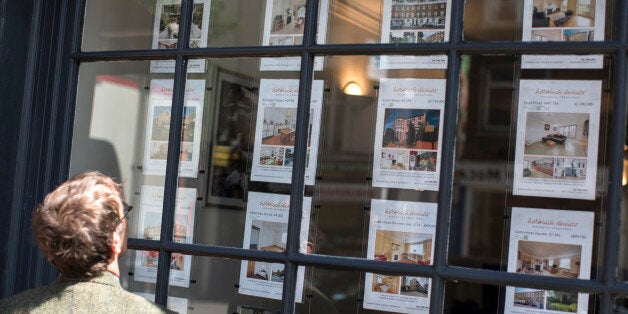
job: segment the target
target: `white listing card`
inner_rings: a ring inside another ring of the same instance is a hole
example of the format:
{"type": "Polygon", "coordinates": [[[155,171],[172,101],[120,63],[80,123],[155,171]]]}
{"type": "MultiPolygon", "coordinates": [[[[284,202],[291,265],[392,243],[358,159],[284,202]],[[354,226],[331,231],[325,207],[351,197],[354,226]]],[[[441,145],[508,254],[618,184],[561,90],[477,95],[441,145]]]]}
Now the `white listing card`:
{"type": "Polygon", "coordinates": [[[516,148],[514,167],[513,195],[521,195],[581,199],[595,199],[601,96],[601,81],[533,80],[520,80],[516,148]]]}
{"type": "MultiPolygon", "coordinates": [[[[168,296],[167,301],[167,309],[175,312],[181,314],[188,314],[188,299],[168,296]]],[[[154,294],[139,292],[133,292],[133,294],[140,296],[152,302],[155,302],[155,296],[154,294]]]]}
{"type": "MultiPolygon", "coordinates": [[[[548,41],[569,42],[581,42],[600,41],[604,40],[606,0],[567,0],[557,1],[535,0],[524,0],[524,13],[522,37],[522,41],[529,41],[544,42],[548,41]]],[[[522,60],[522,68],[537,69],[542,68],[546,69],[555,68],[602,68],[603,55],[589,55],[585,56],[573,55],[547,55],[529,56],[523,55],[522,60]]]]}
{"type": "MultiPolygon", "coordinates": [[[[171,107],[174,81],[169,79],[152,79],[150,85],[149,103],[147,115],[143,171],[143,175],[165,175],[171,115],[171,107]]],[[[187,80],[186,84],[181,149],[179,160],[179,176],[196,178],[198,174],[198,169],[203,108],[205,92],[205,80],[187,80]]]]}
{"type": "Polygon", "coordinates": [[[441,148],[442,135],[441,126],[444,115],[445,91],[446,80],[442,79],[393,79],[381,78],[380,83],[377,113],[373,171],[373,187],[384,187],[429,190],[437,191],[439,182],[441,148]]]}
{"type": "MultiPolygon", "coordinates": [[[[265,14],[263,38],[262,46],[303,45],[303,33],[306,14],[306,0],[267,0],[265,14]]],[[[275,58],[261,58],[260,63],[260,71],[299,71],[301,67],[301,57],[277,57],[275,58]]],[[[328,0],[321,0],[319,4],[319,14],[316,43],[321,44],[325,43],[326,35],[328,8],[329,3],[328,0]]],[[[322,71],[323,67],[324,57],[315,57],[314,66],[314,71],[322,71]]]]}
{"type": "MultiPolygon", "coordinates": [[[[243,247],[247,249],[276,252],[285,252],[287,242],[288,220],[290,201],[290,195],[249,192],[248,199],[243,247]]],[[[249,295],[281,300],[284,277],[284,264],[253,261],[242,261],[241,266],[239,285],[239,293],[249,295]]],[[[300,253],[307,253],[311,202],[311,197],[304,197],[301,225],[300,240],[300,253]]],[[[297,272],[296,292],[295,299],[297,303],[302,301],[305,267],[299,266],[297,272]]]]}
{"type": "MultiPolygon", "coordinates": [[[[161,186],[153,186],[143,185],[141,189],[141,195],[139,211],[139,221],[137,237],[141,239],[154,240],[159,240],[160,236],[164,188],[161,186]]],[[[178,188],[175,212],[175,217],[173,241],[181,243],[193,243],[193,234],[196,198],[196,190],[192,188],[178,188]]],[[[155,251],[137,251],[136,255],[135,264],[134,280],[138,281],[155,283],[156,279],[159,253],[155,251]]],[[[191,263],[191,256],[178,253],[172,253],[170,267],[170,285],[185,287],[189,287],[191,263]]]]}
{"type": "MultiPolygon", "coordinates": [[[[382,261],[423,265],[431,265],[433,260],[433,239],[435,234],[437,210],[437,204],[432,203],[380,200],[374,198],[371,202],[371,216],[369,230],[367,258],[382,261]]],[[[431,279],[422,277],[410,276],[392,276],[370,273],[366,273],[365,280],[364,308],[401,313],[429,313],[431,285],[431,279]]]]}
{"type": "MultiPolygon", "coordinates": [[[[152,49],[176,49],[178,42],[181,17],[181,0],[158,0],[156,4],[156,8],[153,32],[152,49]]],[[[192,23],[190,31],[190,39],[189,44],[190,48],[202,48],[207,47],[210,11],[210,0],[195,0],[193,6],[192,23]]],[[[175,73],[175,60],[156,60],[151,62],[150,73],[175,73]]],[[[205,59],[195,59],[188,62],[188,73],[205,73],[205,59]]]]}
{"type": "MultiPolygon", "coordinates": [[[[297,79],[261,79],[260,84],[260,89],[254,148],[253,163],[251,174],[251,180],[268,182],[291,183],[292,169],[294,158],[294,152],[299,82],[297,79]]],[[[306,166],[305,185],[313,185],[314,181],[317,161],[323,91],[323,81],[315,80],[312,84],[306,166]]]]}
{"type": "MultiPolygon", "coordinates": [[[[542,276],[568,278],[589,279],[591,266],[593,230],[594,226],[594,214],[591,212],[513,207],[511,218],[511,227],[508,258],[508,272],[512,272],[542,276]]],[[[588,295],[584,293],[513,287],[507,287],[506,292],[504,313],[558,313],[562,312],[581,313],[588,313],[588,295]]]]}
{"type": "MultiPolygon", "coordinates": [[[[408,44],[419,44],[445,42],[449,40],[451,0],[414,1],[400,0],[384,0],[381,43],[408,44]]],[[[447,69],[447,56],[382,56],[380,65],[382,69],[447,69]]]]}

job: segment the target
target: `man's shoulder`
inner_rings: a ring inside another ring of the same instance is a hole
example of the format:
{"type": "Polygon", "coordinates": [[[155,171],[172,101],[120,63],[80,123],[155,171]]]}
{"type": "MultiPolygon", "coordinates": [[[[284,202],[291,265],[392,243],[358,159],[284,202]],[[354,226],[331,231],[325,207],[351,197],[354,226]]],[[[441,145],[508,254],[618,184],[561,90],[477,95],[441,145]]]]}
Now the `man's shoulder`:
{"type": "Polygon", "coordinates": [[[14,313],[29,312],[33,310],[37,305],[41,303],[43,298],[48,294],[49,287],[47,286],[27,290],[7,298],[0,300],[0,313],[14,313]]]}
{"type": "Polygon", "coordinates": [[[50,285],[29,290],[0,301],[0,313],[10,313],[41,312],[45,313],[62,312],[80,312],[88,308],[93,312],[140,313],[168,313],[164,309],[144,298],[129,292],[119,287],[99,284],[92,282],[77,282],[61,284],[57,282],[50,285]]]}

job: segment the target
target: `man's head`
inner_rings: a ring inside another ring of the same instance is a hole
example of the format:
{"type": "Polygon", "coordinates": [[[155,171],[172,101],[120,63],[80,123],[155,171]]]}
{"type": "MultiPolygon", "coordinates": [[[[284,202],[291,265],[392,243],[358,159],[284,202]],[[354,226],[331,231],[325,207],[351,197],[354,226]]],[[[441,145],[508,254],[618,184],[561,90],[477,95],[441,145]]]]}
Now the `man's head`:
{"type": "Polygon", "coordinates": [[[34,211],[32,221],[33,231],[40,249],[64,276],[73,277],[89,277],[97,275],[108,268],[109,264],[114,262],[117,270],[117,259],[126,249],[126,223],[124,219],[124,205],[120,186],[110,178],[98,172],[86,172],[70,179],[46,196],[43,202],[34,211]]]}

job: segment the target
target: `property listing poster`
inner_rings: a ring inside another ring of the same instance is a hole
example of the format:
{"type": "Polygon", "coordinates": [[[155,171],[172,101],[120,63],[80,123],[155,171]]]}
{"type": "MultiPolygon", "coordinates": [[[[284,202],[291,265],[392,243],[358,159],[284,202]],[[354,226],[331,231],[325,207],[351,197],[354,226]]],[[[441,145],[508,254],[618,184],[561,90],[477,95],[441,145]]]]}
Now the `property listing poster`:
{"type": "Polygon", "coordinates": [[[373,173],[373,187],[384,187],[429,190],[437,191],[439,182],[441,147],[442,134],[441,127],[444,115],[445,91],[446,80],[442,79],[390,79],[382,78],[380,82],[376,126],[373,173]]]}
{"type": "MultiPolygon", "coordinates": [[[[410,44],[435,43],[448,41],[450,28],[451,0],[433,0],[428,2],[397,0],[384,0],[381,43],[410,44]]],[[[447,56],[382,56],[380,66],[384,69],[447,69],[447,56]]]]}
{"type": "MultiPolygon", "coordinates": [[[[167,309],[175,312],[181,314],[188,314],[188,299],[168,296],[167,301],[167,309]]],[[[133,292],[133,294],[140,296],[152,302],[155,302],[155,296],[154,294],[138,292],[133,292]]]]}
{"type": "MultiPolygon", "coordinates": [[[[513,207],[511,217],[511,227],[508,258],[508,272],[512,272],[551,277],[589,279],[591,266],[594,214],[590,212],[513,207]]],[[[588,313],[588,294],[575,292],[556,291],[530,288],[507,287],[505,299],[505,313],[555,313],[559,312],[588,313]]]]}
{"type": "MultiPolygon", "coordinates": [[[[141,193],[138,232],[137,237],[141,239],[154,240],[159,240],[160,236],[163,200],[163,187],[143,185],[141,189],[141,193]]],[[[181,243],[193,243],[193,235],[196,199],[196,189],[192,188],[178,188],[175,212],[174,230],[173,241],[181,243]]],[[[154,251],[136,251],[134,280],[138,281],[155,283],[158,264],[158,252],[154,251]]],[[[191,266],[191,256],[178,253],[173,253],[171,258],[170,273],[170,285],[185,287],[189,287],[190,272],[191,266]]]]}
{"type": "MultiPolygon", "coordinates": [[[[262,79],[260,83],[259,102],[258,106],[251,180],[258,181],[284,183],[290,183],[294,158],[294,152],[299,81],[295,79],[262,79]]],[[[310,112],[305,179],[305,185],[313,185],[314,181],[317,161],[323,91],[323,80],[314,80],[312,86],[310,112]]]]}
{"type": "MultiPolygon", "coordinates": [[[[433,203],[398,201],[372,199],[371,204],[371,216],[368,241],[367,258],[382,261],[423,265],[431,265],[433,260],[433,240],[435,231],[437,212],[437,204],[433,203]]],[[[365,274],[365,284],[364,308],[401,313],[429,313],[431,282],[429,278],[410,276],[391,276],[369,273],[365,274]]]]}
{"type": "MultiPolygon", "coordinates": [[[[540,41],[579,42],[600,41],[604,40],[606,0],[564,0],[560,1],[540,0],[524,0],[524,13],[522,41],[540,41]]],[[[523,55],[522,60],[522,68],[602,68],[603,55],[523,55]]]]}
{"type": "MultiPolygon", "coordinates": [[[[156,0],[156,7],[153,31],[152,49],[176,49],[179,36],[180,23],[181,19],[181,0],[156,0]]],[[[210,0],[195,0],[193,6],[192,23],[190,31],[190,48],[202,48],[207,47],[210,11],[210,0]]],[[[156,60],[151,62],[150,73],[175,73],[175,60],[156,60]]],[[[205,73],[205,60],[201,59],[190,60],[188,64],[188,73],[205,73]]]]}
{"type": "Polygon", "coordinates": [[[520,80],[518,122],[513,181],[513,195],[522,195],[594,200],[597,168],[601,95],[601,81],[549,80],[520,80]]]}
{"type": "MultiPolygon", "coordinates": [[[[286,251],[290,199],[289,195],[249,192],[248,199],[243,247],[247,249],[276,252],[282,252],[286,251]]],[[[284,264],[253,261],[242,261],[241,266],[239,285],[239,293],[249,295],[280,300],[282,296],[282,292],[284,277],[284,264]]],[[[303,205],[300,238],[300,253],[307,253],[311,202],[311,197],[303,197],[303,205]]],[[[298,267],[297,273],[296,292],[295,300],[301,303],[304,283],[305,267],[298,267]]]]}
{"type": "MultiPolygon", "coordinates": [[[[150,85],[149,103],[147,115],[145,145],[143,160],[143,175],[165,175],[171,112],[171,107],[174,81],[170,79],[152,79],[150,85]]],[[[205,94],[205,80],[187,80],[186,84],[183,127],[179,168],[179,176],[196,178],[198,174],[202,114],[205,94]]]]}
{"type": "MultiPolygon", "coordinates": [[[[263,42],[263,46],[303,45],[303,33],[306,14],[306,0],[267,0],[264,23],[263,42]]],[[[262,58],[260,61],[260,71],[299,71],[301,66],[301,57],[283,57],[281,58],[262,58]]],[[[316,41],[319,44],[324,44],[326,39],[327,17],[329,0],[320,0],[319,7],[318,31],[316,41]]],[[[323,56],[315,57],[314,66],[314,71],[322,71],[324,58],[323,56]]]]}

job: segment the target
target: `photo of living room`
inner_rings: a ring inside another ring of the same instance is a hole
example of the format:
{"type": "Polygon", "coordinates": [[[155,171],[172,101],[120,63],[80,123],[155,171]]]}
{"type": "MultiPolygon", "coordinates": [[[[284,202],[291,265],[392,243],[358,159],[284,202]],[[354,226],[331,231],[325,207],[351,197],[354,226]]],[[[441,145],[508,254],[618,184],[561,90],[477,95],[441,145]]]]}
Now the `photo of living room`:
{"type": "Polygon", "coordinates": [[[302,43],[302,37],[305,19],[305,10],[306,0],[272,0],[272,11],[270,16],[266,16],[271,20],[271,26],[269,39],[269,43],[271,46],[278,45],[298,45],[302,43]]]}
{"type": "Polygon", "coordinates": [[[372,291],[376,292],[392,294],[399,294],[399,289],[401,276],[389,276],[377,274],[373,274],[372,291]]]}
{"type": "Polygon", "coordinates": [[[402,276],[401,285],[401,295],[413,296],[418,297],[427,298],[430,286],[430,278],[420,277],[402,276]]]}
{"type": "Polygon", "coordinates": [[[532,28],[549,27],[563,27],[567,28],[578,27],[595,27],[595,14],[596,0],[533,0],[532,23],[532,28]]]}
{"type": "Polygon", "coordinates": [[[524,155],[538,155],[568,157],[586,157],[588,145],[589,113],[567,113],[545,112],[527,112],[526,119],[525,140],[524,155]]]}
{"type": "Polygon", "coordinates": [[[519,240],[518,244],[516,273],[521,273],[555,277],[572,278],[579,278],[582,248],[580,245],[542,242],[519,240]]]}
{"type": "Polygon", "coordinates": [[[374,260],[426,265],[430,265],[430,261],[432,249],[432,234],[406,232],[383,230],[377,230],[375,240],[374,260]]]}
{"type": "Polygon", "coordinates": [[[266,107],[268,108],[264,108],[264,113],[262,133],[262,144],[267,145],[277,145],[294,146],[295,141],[296,119],[296,108],[266,107]]]}
{"type": "Polygon", "coordinates": [[[284,157],[285,149],[284,147],[266,146],[261,146],[260,153],[260,165],[269,166],[283,166],[284,162],[284,157]]]}
{"type": "MultiPolygon", "coordinates": [[[[287,239],[287,232],[288,224],[284,223],[258,220],[253,220],[251,225],[249,249],[256,250],[278,252],[284,252],[287,239]]],[[[247,268],[247,277],[262,280],[283,281],[284,265],[282,264],[249,261],[247,268]]]]}

